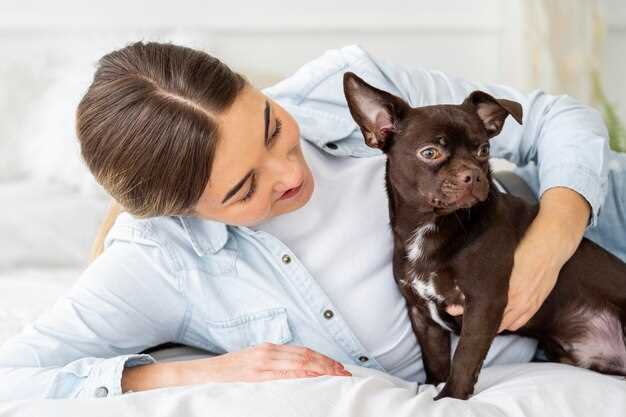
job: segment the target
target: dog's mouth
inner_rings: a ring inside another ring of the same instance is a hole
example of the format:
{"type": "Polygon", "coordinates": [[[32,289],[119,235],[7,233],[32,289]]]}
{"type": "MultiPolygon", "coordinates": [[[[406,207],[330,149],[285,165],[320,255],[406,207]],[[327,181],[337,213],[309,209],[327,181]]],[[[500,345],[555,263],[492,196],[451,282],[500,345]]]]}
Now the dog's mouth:
{"type": "Polygon", "coordinates": [[[420,191],[420,193],[437,214],[443,214],[450,213],[457,210],[470,208],[478,203],[486,200],[488,195],[489,190],[488,186],[475,187],[469,188],[452,185],[444,182],[444,184],[437,194],[431,193],[424,193],[420,191]]]}

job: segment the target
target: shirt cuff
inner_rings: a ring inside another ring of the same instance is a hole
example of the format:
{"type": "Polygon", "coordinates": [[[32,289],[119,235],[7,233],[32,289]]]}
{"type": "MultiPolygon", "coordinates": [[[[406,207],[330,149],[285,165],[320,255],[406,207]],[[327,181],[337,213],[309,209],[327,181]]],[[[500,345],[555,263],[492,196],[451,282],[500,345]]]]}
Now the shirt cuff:
{"type": "Polygon", "coordinates": [[[586,166],[578,163],[568,163],[539,170],[539,190],[538,195],[540,199],[546,190],[555,187],[566,187],[575,191],[584,197],[591,207],[591,213],[587,223],[587,228],[593,227],[597,224],[599,215],[606,195],[606,188],[607,184],[602,182],[600,177],[586,166]]]}
{"type": "Polygon", "coordinates": [[[125,368],[157,362],[150,354],[131,354],[129,355],[123,355],[105,359],[93,366],[90,372],[83,388],[77,398],[93,398],[114,396],[122,394],[121,384],[123,369],[125,368]]]}

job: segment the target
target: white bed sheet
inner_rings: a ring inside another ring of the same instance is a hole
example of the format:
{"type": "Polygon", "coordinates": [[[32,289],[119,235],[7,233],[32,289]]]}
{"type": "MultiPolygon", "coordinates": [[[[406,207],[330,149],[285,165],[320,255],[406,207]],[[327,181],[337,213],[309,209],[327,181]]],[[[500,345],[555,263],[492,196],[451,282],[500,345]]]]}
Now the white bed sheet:
{"type": "Polygon", "coordinates": [[[22,401],[0,403],[0,417],[35,416],[40,417],[63,416],[120,416],[127,415],[153,417],[196,416],[318,417],[406,417],[476,416],[485,417],[560,417],[623,417],[626,413],[626,380],[566,365],[549,363],[530,363],[486,368],[480,375],[475,395],[468,401],[445,399],[436,402],[432,399],[440,387],[410,383],[376,371],[356,366],[347,366],[354,377],[323,377],[272,381],[259,383],[212,383],[131,393],[109,398],[22,401]]]}

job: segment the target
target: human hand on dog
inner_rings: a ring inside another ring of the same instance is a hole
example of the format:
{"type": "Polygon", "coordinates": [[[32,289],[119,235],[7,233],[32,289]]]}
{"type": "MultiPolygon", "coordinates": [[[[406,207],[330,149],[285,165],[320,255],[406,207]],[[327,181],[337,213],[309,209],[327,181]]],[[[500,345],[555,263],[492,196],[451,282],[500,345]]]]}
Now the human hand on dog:
{"type": "MultiPolygon", "coordinates": [[[[539,309],[554,287],[561,267],[573,254],[579,245],[587,225],[591,209],[587,201],[577,192],[565,187],[554,187],[545,191],[541,197],[539,213],[530,225],[515,251],[513,268],[510,279],[507,304],[500,327],[498,331],[509,330],[514,331],[526,324],[539,309]]],[[[446,309],[450,315],[459,315],[463,313],[462,307],[453,305],[446,309]]]]}

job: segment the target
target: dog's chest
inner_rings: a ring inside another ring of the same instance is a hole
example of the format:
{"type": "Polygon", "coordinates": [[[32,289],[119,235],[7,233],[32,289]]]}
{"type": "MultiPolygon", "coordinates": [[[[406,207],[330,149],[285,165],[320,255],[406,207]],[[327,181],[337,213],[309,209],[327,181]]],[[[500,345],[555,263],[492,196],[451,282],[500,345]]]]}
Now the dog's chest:
{"type": "Polygon", "coordinates": [[[437,272],[433,271],[426,273],[418,273],[412,268],[409,277],[409,284],[414,294],[423,300],[425,306],[427,307],[431,317],[434,321],[442,327],[450,331],[453,331],[440,316],[439,308],[444,308],[450,305],[464,305],[464,296],[460,289],[452,282],[443,282],[446,278],[440,276],[437,272]]]}
{"type": "Polygon", "coordinates": [[[449,270],[424,270],[425,260],[429,255],[426,250],[429,240],[437,231],[435,224],[429,223],[417,227],[406,243],[407,273],[403,284],[410,286],[413,293],[423,300],[429,311],[431,318],[442,327],[452,331],[439,314],[439,307],[444,308],[449,305],[464,305],[464,295],[456,283],[454,277],[449,270]]]}

